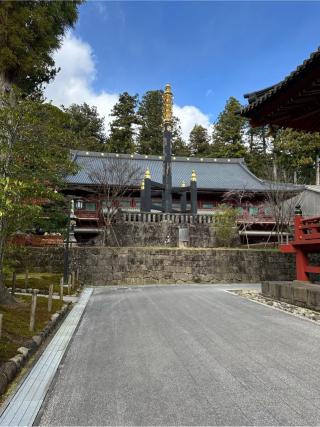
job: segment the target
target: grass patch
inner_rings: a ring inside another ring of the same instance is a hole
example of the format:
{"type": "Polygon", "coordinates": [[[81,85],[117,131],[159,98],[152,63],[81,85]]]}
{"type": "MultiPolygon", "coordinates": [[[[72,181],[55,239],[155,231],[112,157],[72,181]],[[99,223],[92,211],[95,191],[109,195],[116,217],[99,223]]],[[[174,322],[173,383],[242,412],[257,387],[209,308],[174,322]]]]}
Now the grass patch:
{"type": "Polygon", "coordinates": [[[35,328],[34,332],[30,332],[29,329],[31,302],[31,296],[27,295],[16,297],[17,304],[7,305],[0,305],[0,311],[3,315],[2,336],[0,339],[0,364],[6,361],[12,357],[17,353],[17,348],[21,347],[27,341],[33,336],[42,331],[50,319],[52,314],[61,309],[62,305],[61,300],[52,300],[52,312],[48,314],[48,298],[44,297],[38,296],[37,301],[35,328]]]}
{"type": "MultiPolygon", "coordinates": [[[[52,283],[54,286],[53,292],[60,293],[60,281],[63,275],[55,273],[29,273],[28,284],[27,288],[30,288],[49,291],[49,287],[52,283]]],[[[16,288],[20,288],[25,289],[25,273],[20,273],[22,274],[17,274],[16,279],[16,288]]],[[[4,281],[7,287],[12,287],[12,278],[8,278],[4,281]]],[[[68,295],[68,291],[67,287],[64,287],[64,295],[68,295]]],[[[76,287],[77,289],[77,282],[76,287]]]]}

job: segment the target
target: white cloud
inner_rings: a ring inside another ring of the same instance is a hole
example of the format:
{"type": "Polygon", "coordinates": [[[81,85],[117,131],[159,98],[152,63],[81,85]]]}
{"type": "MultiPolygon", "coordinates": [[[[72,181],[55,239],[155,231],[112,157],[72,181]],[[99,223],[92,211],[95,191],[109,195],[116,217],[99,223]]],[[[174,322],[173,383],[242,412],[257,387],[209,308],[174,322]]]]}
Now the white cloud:
{"type": "MultiPolygon", "coordinates": [[[[108,130],[111,119],[109,115],[113,106],[118,100],[118,94],[105,91],[96,91],[92,85],[97,76],[96,67],[93,50],[89,44],[76,37],[71,33],[66,36],[61,48],[54,55],[56,66],[62,68],[54,80],[45,88],[45,95],[49,101],[51,100],[53,104],[59,106],[63,105],[67,107],[73,103],[81,104],[84,102],[92,106],[96,106],[100,115],[105,118],[106,130],[108,130]]],[[[181,120],[182,135],[185,140],[188,140],[189,134],[195,124],[201,125],[209,129],[210,125],[209,117],[203,113],[195,106],[182,106],[174,105],[173,112],[181,120]]]]}
{"type": "Polygon", "coordinates": [[[185,106],[181,107],[174,104],[173,109],[174,115],[180,119],[182,131],[182,135],[186,142],[188,140],[190,132],[195,125],[201,125],[209,130],[210,130],[210,121],[209,116],[200,111],[197,107],[193,106],[185,106]]]}
{"type": "Polygon", "coordinates": [[[118,94],[110,93],[103,91],[98,92],[93,89],[92,84],[96,77],[96,69],[93,52],[91,46],[70,33],[65,39],[61,48],[54,56],[56,66],[62,68],[54,80],[47,86],[45,92],[45,96],[54,104],[58,106],[63,105],[66,107],[73,103],[81,104],[84,102],[92,106],[96,106],[99,113],[105,120],[107,130],[110,119],[109,115],[113,106],[118,101],[118,94]]]}

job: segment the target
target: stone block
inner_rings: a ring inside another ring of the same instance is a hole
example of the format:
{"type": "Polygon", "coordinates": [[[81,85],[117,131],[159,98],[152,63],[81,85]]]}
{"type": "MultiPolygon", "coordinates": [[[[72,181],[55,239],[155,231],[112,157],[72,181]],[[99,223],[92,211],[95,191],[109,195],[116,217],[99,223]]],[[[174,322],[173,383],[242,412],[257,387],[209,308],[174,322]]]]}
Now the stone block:
{"type": "Polygon", "coordinates": [[[15,363],[17,367],[17,371],[18,370],[22,367],[24,359],[22,355],[20,354],[18,355],[13,356],[15,357],[10,358],[9,362],[10,361],[11,361],[15,363]]]}
{"type": "Polygon", "coordinates": [[[25,344],[25,346],[28,350],[29,349],[30,352],[34,352],[37,347],[37,344],[31,339],[32,340],[28,340],[25,344]]]}
{"type": "Polygon", "coordinates": [[[0,371],[0,395],[4,393],[6,389],[8,384],[8,380],[5,374],[5,373],[0,371]]]}
{"type": "Polygon", "coordinates": [[[295,304],[306,304],[307,300],[307,289],[306,287],[298,286],[294,286],[293,284],[292,289],[292,302],[295,304]]]}
{"type": "MultiPolygon", "coordinates": [[[[17,366],[13,361],[9,361],[4,363],[3,364],[1,367],[0,372],[5,374],[7,378],[8,383],[14,378],[18,370],[17,366]]],[[[1,395],[1,391],[0,393],[1,395]]]]}
{"type": "Polygon", "coordinates": [[[28,348],[24,347],[19,347],[17,350],[18,353],[22,354],[25,359],[28,357],[30,350],[28,348]]]}

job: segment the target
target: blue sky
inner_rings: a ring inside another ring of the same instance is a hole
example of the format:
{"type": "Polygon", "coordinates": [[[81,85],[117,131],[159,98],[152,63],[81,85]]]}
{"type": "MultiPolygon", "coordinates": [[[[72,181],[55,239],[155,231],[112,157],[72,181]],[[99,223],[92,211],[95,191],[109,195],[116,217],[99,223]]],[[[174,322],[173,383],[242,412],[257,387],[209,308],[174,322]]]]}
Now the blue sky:
{"type": "MultiPolygon", "coordinates": [[[[229,97],[234,96],[244,103],[243,94],[275,83],[282,79],[313,52],[320,44],[320,2],[274,2],[247,2],[237,1],[213,2],[189,1],[99,2],[89,1],[80,7],[79,20],[73,32],[69,37],[69,41],[86,48],[89,64],[84,72],[89,98],[93,103],[96,95],[100,103],[104,94],[114,101],[119,93],[125,91],[142,94],[147,90],[161,88],[171,82],[179,114],[185,113],[189,120],[213,122],[229,97]],[[193,106],[193,110],[186,110],[185,106],[193,106]]],[[[57,60],[62,69],[70,67],[72,46],[69,46],[69,56],[60,51],[57,60]]],[[[54,86],[49,94],[56,103],[62,102],[54,98],[54,86]]],[[[86,61],[73,59],[81,67],[86,61]]],[[[99,112],[104,107],[99,104],[99,112]]],[[[69,102],[66,96],[65,105],[69,102]]]]}

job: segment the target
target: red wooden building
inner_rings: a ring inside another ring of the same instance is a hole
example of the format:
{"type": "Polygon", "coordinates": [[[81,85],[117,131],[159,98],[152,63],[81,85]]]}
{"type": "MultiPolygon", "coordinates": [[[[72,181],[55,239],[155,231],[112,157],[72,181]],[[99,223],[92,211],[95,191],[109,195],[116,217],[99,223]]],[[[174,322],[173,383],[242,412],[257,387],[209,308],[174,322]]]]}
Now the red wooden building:
{"type": "MultiPolygon", "coordinates": [[[[262,235],[273,227],[274,222],[269,210],[265,204],[266,192],[270,190],[270,184],[256,177],[247,167],[243,159],[179,157],[172,157],[172,188],[179,187],[184,183],[189,184],[192,172],[196,171],[198,194],[197,198],[198,208],[198,215],[207,216],[213,216],[221,204],[228,204],[237,207],[239,225],[245,222],[254,225],[253,229],[262,235]]],[[[92,238],[103,224],[103,211],[107,201],[95,179],[91,178],[95,171],[104,169],[107,163],[115,160],[129,167],[133,166],[140,170],[140,178],[129,185],[125,195],[117,202],[122,212],[140,212],[140,184],[146,170],[150,170],[152,180],[160,182],[162,178],[162,156],[140,155],[127,155],[93,152],[73,151],[72,156],[78,167],[78,172],[74,175],[67,177],[67,187],[65,192],[76,200],[80,200],[81,209],[76,209],[75,213],[77,218],[76,234],[79,239],[92,238]]],[[[282,187],[289,197],[301,190],[300,186],[287,184],[282,187]]],[[[173,208],[180,209],[179,195],[173,195],[173,208]]],[[[153,201],[158,202],[156,195],[153,201]]],[[[187,199],[187,204],[191,202],[187,199]]]]}

